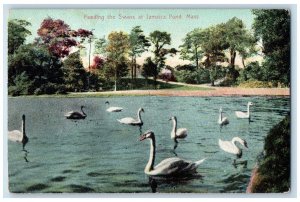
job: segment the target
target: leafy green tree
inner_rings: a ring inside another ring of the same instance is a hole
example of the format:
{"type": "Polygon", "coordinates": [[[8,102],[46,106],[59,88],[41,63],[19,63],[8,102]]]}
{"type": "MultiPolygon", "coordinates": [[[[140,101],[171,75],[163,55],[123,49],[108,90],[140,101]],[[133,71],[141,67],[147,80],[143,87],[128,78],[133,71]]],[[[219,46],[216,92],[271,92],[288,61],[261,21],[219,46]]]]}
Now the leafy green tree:
{"type": "Polygon", "coordinates": [[[243,69],[241,71],[239,79],[240,81],[255,80],[262,81],[264,77],[264,74],[263,69],[259,64],[258,62],[251,62],[243,69]]]}
{"type": "Polygon", "coordinates": [[[257,38],[262,40],[263,52],[265,56],[265,60],[262,65],[266,70],[265,80],[270,81],[274,83],[280,82],[288,86],[290,85],[290,59],[291,61],[290,50],[291,41],[290,36],[290,25],[291,19],[289,10],[277,9],[254,9],[252,11],[255,16],[253,26],[254,31],[257,38]]]}
{"type": "Polygon", "coordinates": [[[203,33],[201,29],[197,28],[187,34],[185,38],[183,40],[184,43],[180,46],[181,50],[180,51],[181,59],[193,61],[195,61],[196,68],[198,69],[199,67],[199,60],[202,56],[201,44],[202,44],[204,36],[203,37],[203,33]]]}
{"type": "Polygon", "coordinates": [[[215,69],[218,65],[219,62],[223,62],[226,61],[226,57],[224,53],[224,51],[228,46],[225,41],[224,38],[225,34],[225,30],[223,26],[212,26],[203,30],[202,29],[203,39],[201,47],[203,51],[204,60],[203,65],[204,63],[205,68],[210,70],[210,77],[212,86],[214,86],[214,82],[216,78],[216,74],[215,69]]]}
{"type": "Polygon", "coordinates": [[[236,16],[228,21],[224,24],[217,25],[221,27],[225,30],[224,34],[225,32],[224,38],[228,46],[228,48],[230,55],[230,66],[233,67],[235,66],[235,60],[238,52],[242,54],[244,61],[244,57],[248,57],[246,56],[251,53],[250,52],[256,43],[256,40],[252,34],[247,30],[245,25],[242,20],[237,18],[236,16]]]}
{"type": "Polygon", "coordinates": [[[27,36],[31,35],[31,32],[26,28],[31,25],[31,23],[24,20],[14,19],[8,21],[8,54],[13,54],[25,41],[27,36]]]}
{"type": "Polygon", "coordinates": [[[114,73],[115,87],[115,92],[117,89],[117,81],[120,77],[118,76],[122,75],[126,75],[128,73],[128,69],[122,68],[120,70],[120,67],[126,67],[123,65],[127,64],[127,60],[126,58],[128,54],[129,48],[129,35],[121,31],[119,32],[111,32],[108,36],[108,42],[106,47],[107,55],[107,67],[110,67],[114,73]],[[123,71],[122,73],[119,71],[123,71]]]}
{"type": "Polygon", "coordinates": [[[146,51],[151,44],[145,36],[140,26],[135,26],[131,31],[129,35],[129,55],[131,58],[131,76],[133,81],[133,78],[136,78],[136,71],[137,67],[136,58],[140,56],[141,56],[142,53],[146,51]]]}
{"type": "Polygon", "coordinates": [[[76,91],[74,92],[83,91],[87,88],[87,73],[84,68],[81,60],[79,51],[75,51],[77,52],[72,53],[65,59],[63,63],[64,75],[65,84],[68,91],[76,91]]]}
{"type": "Polygon", "coordinates": [[[147,79],[149,78],[147,77],[154,77],[158,74],[157,69],[157,65],[152,61],[151,57],[147,57],[145,60],[145,63],[143,64],[142,75],[143,76],[147,79]]]}
{"type": "Polygon", "coordinates": [[[169,49],[163,48],[167,45],[171,45],[171,37],[169,33],[156,30],[149,35],[149,39],[152,44],[153,48],[152,51],[154,54],[154,58],[153,62],[155,63],[155,68],[156,68],[153,72],[156,74],[153,76],[155,83],[155,87],[157,83],[156,81],[158,75],[162,67],[164,67],[167,54],[173,55],[177,53],[177,51],[175,48],[171,48],[169,49]]]}
{"type": "Polygon", "coordinates": [[[16,76],[13,81],[13,85],[9,85],[8,90],[8,94],[13,96],[26,95],[33,94],[34,90],[34,88],[33,81],[30,80],[28,76],[27,76],[25,71],[20,74],[16,75],[16,76]]]}
{"type": "Polygon", "coordinates": [[[107,41],[104,35],[103,37],[95,40],[95,54],[100,54],[106,57],[106,53],[107,41]]]}
{"type": "MultiPolygon", "coordinates": [[[[13,54],[8,57],[8,85],[9,87],[18,85],[14,82],[19,81],[24,81],[18,77],[22,75],[32,82],[32,88],[35,92],[36,89],[39,93],[55,93],[59,91],[63,91],[61,84],[63,83],[63,79],[62,64],[60,60],[56,57],[51,54],[45,46],[38,46],[35,44],[28,44],[22,45],[13,54]]],[[[32,95],[33,91],[31,90],[25,91],[32,95]]]]}

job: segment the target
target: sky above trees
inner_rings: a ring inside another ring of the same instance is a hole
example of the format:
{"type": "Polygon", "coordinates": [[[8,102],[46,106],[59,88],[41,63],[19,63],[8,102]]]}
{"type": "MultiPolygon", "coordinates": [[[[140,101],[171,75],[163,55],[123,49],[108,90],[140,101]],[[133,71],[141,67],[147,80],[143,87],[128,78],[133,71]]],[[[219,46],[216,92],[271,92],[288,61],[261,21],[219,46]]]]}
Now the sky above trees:
{"type": "Polygon", "coordinates": [[[132,28],[137,25],[140,25],[146,35],[155,30],[167,31],[171,33],[173,46],[178,47],[187,32],[199,27],[203,28],[223,22],[225,22],[231,18],[236,17],[242,20],[250,30],[253,20],[253,16],[250,9],[12,9],[9,14],[9,19],[23,19],[31,22],[32,26],[29,28],[33,35],[27,39],[32,40],[36,35],[36,31],[40,26],[44,18],[50,17],[54,19],[60,19],[66,22],[73,28],[95,29],[94,34],[99,37],[104,35],[107,36],[112,31],[117,31],[121,30],[129,33],[132,28]],[[119,13],[123,16],[139,16],[143,15],[144,19],[119,19],[119,13]],[[147,16],[167,16],[167,19],[147,19],[147,16]],[[102,20],[100,16],[106,16],[108,15],[116,16],[116,19],[107,20],[107,19],[102,20]],[[180,19],[169,19],[169,15],[176,16],[181,14],[182,18],[180,19]],[[192,19],[186,17],[186,15],[198,16],[198,18],[192,19]],[[91,19],[92,16],[98,19],[91,19]]]}
{"type": "MultiPolygon", "coordinates": [[[[165,31],[171,34],[171,43],[170,47],[178,48],[183,42],[182,42],[187,32],[191,31],[196,28],[204,28],[224,22],[225,22],[234,17],[236,17],[242,20],[248,29],[250,29],[253,22],[253,16],[250,9],[12,9],[9,13],[9,19],[22,19],[29,22],[33,25],[27,28],[32,32],[32,35],[27,37],[27,43],[32,42],[37,35],[37,31],[44,19],[48,17],[55,19],[60,19],[64,21],[74,29],[82,28],[85,29],[90,30],[94,29],[93,33],[98,38],[109,35],[110,32],[115,31],[123,31],[129,33],[133,27],[140,26],[146,36],[155,30],[165,31]],[[138,18],[143,15],[142,19],[138,18]],[[115,15],[115,19],[111,17],[115,15]]],[[[178,63],[179,56],[172,58],[172,62],[178,63]]],[[[144,55],[140,60],[144,60],[148,55],[144,55]]]]}

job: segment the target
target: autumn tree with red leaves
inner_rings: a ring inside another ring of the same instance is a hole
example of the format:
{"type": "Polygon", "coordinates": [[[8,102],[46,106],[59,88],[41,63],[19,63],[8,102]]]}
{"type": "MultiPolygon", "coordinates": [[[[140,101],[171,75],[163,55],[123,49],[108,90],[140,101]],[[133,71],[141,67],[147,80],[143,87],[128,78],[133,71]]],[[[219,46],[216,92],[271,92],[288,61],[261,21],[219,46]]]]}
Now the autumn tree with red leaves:
{"type": "Polygon", "coordinates": [[[37,32],[38,35],[43,44],[47,46],[50,52],[54,55],[60,58],[62,58],[66,56],[70,53],[72,47],[79,45],[79,44],[84,42],[85,39],[93,34],[92,32],[84,29],[72,30],[68,24],[67,24],[63,21],[59,19],[45,18],[42,23],[40,27],[37,32]]]}
{"type": "Polygon", "coordinates": [[[101,68],[104,64],[104,59],[99,56],[94,56],[92,66],[91,64],[91,69],[93,70],[97,70],[101,69],[101,68]]]}

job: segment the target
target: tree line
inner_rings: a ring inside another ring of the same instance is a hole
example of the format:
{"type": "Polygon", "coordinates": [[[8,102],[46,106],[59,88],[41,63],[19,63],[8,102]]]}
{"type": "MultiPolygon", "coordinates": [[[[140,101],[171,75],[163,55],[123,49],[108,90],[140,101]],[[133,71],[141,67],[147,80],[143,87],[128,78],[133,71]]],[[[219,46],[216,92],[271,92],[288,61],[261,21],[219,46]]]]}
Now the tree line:
{"type": "Polygon", "coordinates": [[[251,10],[255,17],[252,30],[248,30],[242,20],[235,17],[225,22],[205,28],[197,28],[187,33],[178,49],[171,47],[171,34],[164,31],[154,30],[147,37],[140,26],[133,27],[129,33],[121,31],[113,31],[106,37],[96,38],[92,30],[80,29],[74,30],[65,22],[59,19],[45,18],[37,31],[37,36],[32,43],[25,43],[27,37],[31,34],[28,28],[31,24],[25,20],[13,19],[8,22],[8,90],[10,95],[45,94],[87,91],[111,90],[126,86],[130,89],[135,89],[138,75],[137,70],[147,79],[151,77],[155,82],[159,78],[189,83],[205,83],[210,82],[213,86],[217,79],[222,79],[221,85],[230,86],[252,81],[269,84],[273,86],[290,86],[290,13],[286,10],[260,10],[251,10]],[[189,65],[179,65],[173,68],[166,65],[166,57],[172,57],[178,53],[181,59],[190,61],[189,65]],[[265,59],[261,64],[254,62],[245,65],[245,59],[259,54],[265,59]],[[137,59],[145,52],[150,53],[142,65],[137,64],[137,59]],[[88,55],[88,70],[84,69],[82,55],[88,55]],[[236,65],[236,59],[238,55],[242,60],[243,69],[236,65]],[[129,77],[126,84],[120,80],[124,77],[129,77]],[[93,43],[95,52],[91,53],[93,43]],[[162,73],[162,69],[168,69],[162,73]]]}

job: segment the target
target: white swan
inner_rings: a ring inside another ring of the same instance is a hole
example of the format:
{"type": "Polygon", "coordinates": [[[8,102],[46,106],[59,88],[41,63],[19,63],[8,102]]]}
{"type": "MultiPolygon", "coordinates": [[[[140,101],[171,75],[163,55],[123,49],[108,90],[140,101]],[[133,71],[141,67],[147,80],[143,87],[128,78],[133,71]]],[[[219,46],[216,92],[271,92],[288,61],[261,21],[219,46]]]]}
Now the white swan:
{"type": "Polygon", "coordinates": [[[84,106],[81,106],[81,112],[71,111],[65,114],[65,117],[68,119],[85,119],[87,115],[85,113],[83,110],[84,106]]]}
{"type": "Polygon", "coordinates": [[[144,112],[144,109],[143,108],[139,108],[138,112],[137,113],[137,119],[131,118],[133,117],[128,117],[120,119],[117,119],[117,121],[123,124],[134,125],[142,126],[143,124],[143,122],[141,118],[141,112],[144,112]]]}
{"type": "Polygon", "coordinates": [[[154,166],[155,158],[155,148],[156,150],[155,141],[155,136],[153,132],[151,131],[147,131],[147,132],[141,135],[140,137],[140,141],[141,141],[148,138],[150,139],[150,155],[149,160],[144,170],[145,174],[152,176],[181,176],[190,175],[196,173],[196,170],[199,165],[205,160],[205,158],[201,160],[194,162],[187,161],[176,157],[170,158],[165,159],[158,164],[158,165],[154,166]]]}
{"type": "Polygon", "coordinates": [[[247,142],[239,137],[235,137],[230,141],[224,141],[220,139],[219,140],[219,144],[220,148],[226,152],[233,154],[234,154],[239,158],[243,157],[242,156],[242,149],[237,146],[236,143],[237,142],[238,142],[244,146],[244,147],[248,148],[247,143],[247,142]]]}
{"type": "Polygon", "coordinates": [[[250,106],[255,105],[251,102],[248,102],[247,107],[247,112],[237,111],[235,111],[236,116],[239,118],[250,119],[250,106]]]}
{"type": "Polygon", "coordinates": [[[223,116],[223,112],[222,108],[220,108],[219,113],[219,117],[218,122],[221,127],[225,125],[229,124],[229,121],[227,117],[223,117],[222,114],[223,116]]]}
{"type": "Polygon", "coordinates": [[[187,137],[187,129],[185,128],[181,128],[177,129],[177,120],[176,116],[171,117],[169,120],[172,120],[173,123],[173,127],[171,133],[171,139],[173,139],[176,143],[177,141],[177,139],[182,139],[186,137],[187,137]]]}
{"type": "MultiPolygon", "coordinates": [[[[109,108],[105,110],[108,112],[120,112],[124,109],[123,108],[119,107],[109,107],[109,108]]],[[[109,105],[110,103],[107,101],[104,103],[109,105]]]]}
{"type": "Polygon", "coordinates": [[[28,141],[28,137],[26,136],[25,127],[25,116],[23,113],[22,118],[22,122],[21,131],[17,130],[9,131],[8,134],[8,139],[11,141],[15,142],[22,143],[23,147],[23,150],[25,150],[24,148],[28,141]]]}

